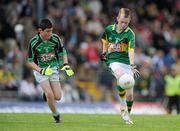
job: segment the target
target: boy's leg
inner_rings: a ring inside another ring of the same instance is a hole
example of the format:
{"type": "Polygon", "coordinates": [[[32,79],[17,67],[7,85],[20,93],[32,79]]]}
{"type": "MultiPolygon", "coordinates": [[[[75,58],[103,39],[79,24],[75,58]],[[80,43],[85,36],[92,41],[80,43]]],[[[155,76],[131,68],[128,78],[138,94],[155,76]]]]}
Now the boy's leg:
{"type": "Polygon", "coordinates": [[[40,85],[42,88],[46,96],[47,102],[48,105],[53,113],[57,113],[57,108],[56,108],[54,95],[49,81],[47,80],[43,81],[40,83],[40,85]]]}
{"type": "Polygon", "coordinates": [[[120,98],[120,102],[121,108],[126,109],[127,109],[126,98],[126,90],[123,89],[119,86],[117,86],[118,93],[120,98]]]}
{"type": "Polygon", "coordinates": [[[120,98],[121,112],[121,116],[125,123],[128,124],[133,124],[132,120],[130,119],[127,107],[126,98],[126,90],[123,89],[119,86],[118,85],[118,90],[120,98]]]}
{"type": "Polygon", "coordinates": [[[61,98],[61,85],[59,81],[50,81],[50,84],[55,98],[55,100],[60,100],[61,98]]]}
{"type": "MultiPolygon", "coordinates": [[[[118,93],[120,97],[121,112],[121,116],[123,120],[124,120],[126,124],[133,124],[133,123],[130,118],[129,115],[127,107],[126,98],[126,90],[122,89],[118,84],[117,90],[118,88],[118,93]]],[[[126,69],[130,70],[131,72],[131,68],[128,66],[124,65],[120,63],[111,63],[109,67],[110,67],[113,74],[116,78],[117,80],[118,81],[121,76],[125,73],[126,73],[126,69]]]]}
{"type": "Polygon", "coordinates": [[[128,90],[127,89],[126,99],[128,111],[130,114],[133,104],[133,88],[132,88],[128,90]]]}
{"type": "MultiPolygon", "coordinates": [[[[56,100],[60,100],[61,98],[61,86],[59,81],[50,81],[50,84],[54,95],[54,99],[56,100]]],[[[57,111],[57,113],[53,113],[53,116],[57,124],[58,123],[61,121],[60,115],[57,111]]]]}
{"type": "Polygon", "coordinates": [[[126,101],[127,103],[128,112],[130,113],[132,108],[133,104],[134,101],[132,100],[128,100],[126,101]]]}
{"type": "Polygon", "coordinates": [[[45,93],[43,91],[43,99],[46,103],[47,101],[47,99],[45,93]]]}
{"type": "MultiPolygon", "coordinates": [[[[34,75],[36,79],[36,81],[40,83],[40,85],[42,88],[44,93],[43,96],[44,100],[48,102],[47,103],[53,114],[54,120],[55,118],[56,123],[59,123],[60,122],[59,118],[59,114],[56,107],[55,97],[53,88],[51,83],[49,82],[54,79],[58,81],[59,81],[59,74],[57,68],[54,68],[53,70],[54,74],[51,76],[50,77],[42,75],[39,72],[35,71],[34,70],[34,75]]],[[[56,97],[57,99],[57,96],[56,97]]]]}

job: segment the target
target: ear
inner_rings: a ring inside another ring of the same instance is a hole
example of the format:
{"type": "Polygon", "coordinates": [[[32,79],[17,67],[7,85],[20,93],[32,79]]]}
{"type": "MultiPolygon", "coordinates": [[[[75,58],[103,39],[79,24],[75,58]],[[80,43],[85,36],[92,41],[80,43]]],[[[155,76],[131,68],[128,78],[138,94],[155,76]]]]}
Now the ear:
{"type": "Polygon", "coordinates": [[[119,15],[118,17],[117,15],[115,23],[118,24],[119,15]]]}
{"type": "Polygon", "coordinates": [[[119,14],[116,18],[117,22],[119,18],[119,14]]]}
{"type": "Polygon", "coordinates": [[[43,30],[40,28],[38,28],[38,32],[41,32],[43,30]]]}
{"type": "Polygon", "coordinates": [[[129,16],[129,20],[130,22],[132,18],[129,16]]]}

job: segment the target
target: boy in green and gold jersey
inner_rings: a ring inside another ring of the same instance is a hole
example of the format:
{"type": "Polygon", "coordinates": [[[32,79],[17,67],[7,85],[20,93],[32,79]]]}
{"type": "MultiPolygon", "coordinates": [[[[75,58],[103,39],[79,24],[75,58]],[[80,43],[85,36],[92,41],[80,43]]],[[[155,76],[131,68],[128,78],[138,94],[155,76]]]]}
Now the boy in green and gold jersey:
{"type": "MultiPolygon", "coordinates": [[[[101,40],[102,42],[102,49],[101,60],[106,62],[106,63],[111,70],[114,76],[116,77],[117,81],[119,81],[120,77],[124,75],[125,74],[129,74],[135,77],[140,77],[140,74],[136,67],[134,63],[134,57],[135,39],[135,35],[131,28],[128,26],[130,22],[131,18],[131,13],[129,9],[127,8],[121,8],[118,15],[116,24],[107,26],[101,40]]],[[[129,115],[133,104],[133,87],[127,90],[123,89],[118,85],[118,89],[120,98],[121,112],[122,119],[124,120],[126,124],[133,124],[133,121],[131,120],[129,115]]]]}
{"type": "Polygon", "coordinates": [[[59,74],[60,62],[62,61],[63,65],[64,66],[60,69],[66,71],[67,76],[71,76],[75,73],[73,71],[68,64],[68,60],[66,51],[58,35],[52,33],[53,29],[52,23],[47,19],[42,19],[40,23],[38,31],[38,34],[36,35],[31,39],[29,44],[27,64],[33,71],[33,73],[37,82],[39,82],[44,92],[44,98],[46,99],[47,103],[51,110],[56,123],[60,123],[60,115],[55,104],[55,100],[60,100],[61,98],[61,86],[59,80],[59,74]]]}

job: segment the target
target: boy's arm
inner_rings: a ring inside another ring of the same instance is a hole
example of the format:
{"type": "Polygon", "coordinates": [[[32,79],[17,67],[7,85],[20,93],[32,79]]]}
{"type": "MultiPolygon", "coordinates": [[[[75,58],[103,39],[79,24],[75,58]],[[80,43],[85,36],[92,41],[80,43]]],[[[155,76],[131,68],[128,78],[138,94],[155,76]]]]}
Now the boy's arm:
{"type": "Polygon", "coordinates": [[[106,61],[106,54],[108,50],[108,44],[107,35],[106,31],[105,31],[101,39],[101,41],[102,45],[101,43],[102,52],[100,56],[100,57],[102,61],[106,61]]]}
{"type": "Polygon", "coordinates": [[[108,42],[106,40],[102,39],[101,38],[102,48],[102,53],[106,53],[108,49],[108,42]]]}
{"type": "Polygon", "coordinates": [[[38,65],[33,62],[29,62],[28,60],[27,65],[28,67],[39,72],[41,71],[41,69],[38,65]]]}
{"type": "Polygon", "coordinates": [[[63,68],[62,66],[61,70],[65,71],[68,76],[70,76],[74,75],[74,72],[68,64],[68,59],[67,52],[62,43],[60,39],[59,38],[59,43],[60,41],[59,46],[58,53],[60,57],[63,57],[63,68]]]}
{"type": "Polygon", "coordinates": [[[63,64],[68,64],[68,59],[67,55],[64,55],[63,58],[63,64]]]}
{"type": "Polygon", "coordinates": [[[41,71],[41,69],[34,61],[34,55],[35,57],[34,52],[31,44],[31,40],[29,43],[28,50],[28,52],[27,65],[30,69],[35,70],[39,72],[41,71]]]}
{"type": "Polygon", "coordinates": [[[102,53],[106,53],[108,49],[108,42],[106,30],[105,31],[102,36],[101,40],[102,46],[102,53]]]}
{"type": "Polygon", "coordinates": [[[35,70],[40,73],[40,74],[49,76],[52,75],[52,70],[49,65],[47,68],[41,68],[34,62],[35,56],[34,51],[31,44],[31,41],[30,41],[28,49],[28,52],[27,65],[30,69],[35,70]]]}
{"type": "Polygon", "coordinates": [[[135,57],[134,47],[135,49],[135,36],[133,32],[133,35],[131,35],[129,43],[128,53],[129,57],[129,61],[130,61],[131,68],[134,74],[134,77],[137,78],[141,77],[141,75],[139,71],[137,70],[137,66],[135,64],[134,58],[135,60],[134,56],[135,57]]]}
{"type": "Polygon", "coordinates": [[[129,43],[127,44],[129,44],[128,48],[128,52],[130,63],[130,65],[134,65],[135,63],[134,62],[134,58],[135,54],[134,56],[135,52],[134,50],[135,48],[135,35],[133,31],[129,37],[129,43]]]}
{"type": "Polygon", "coordinates": [[[59,37],[58,35],[58,42],[59,40],[57,51],[58,49],[58,55],[61,59],[62,57],[63,63],[63,64],[67,64],[68,63],[68,59],[67,52],[60,38],[59,37]]]}
{"type": "Polygon", "coordinates": [[[129,50],[129,55],[130,65],[134,65],[134,49],[133,48],[129,50]]]}
{"type": "Polygon", "coordinates": [[[36,64],[33,62],[27,62],[27,66],[32,69],[38,71],[40,74],[48,76],[52,75],[53,71],[50,67],[49,65],[47,68],[41,68],[36,64]]]}

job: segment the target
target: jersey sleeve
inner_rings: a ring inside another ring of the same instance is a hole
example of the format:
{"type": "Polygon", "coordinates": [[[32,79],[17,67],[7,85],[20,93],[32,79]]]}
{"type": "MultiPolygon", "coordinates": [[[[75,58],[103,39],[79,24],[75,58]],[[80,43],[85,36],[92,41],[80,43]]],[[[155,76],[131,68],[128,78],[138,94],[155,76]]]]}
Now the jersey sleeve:
{"type": "Polygon", "coordinates": [[[135,48],[135,36],[134,32],[131,32],[129,36],[129,50],[128,48],[129,51],[135,48]]]}
{"type": "Polygon", "coordinates": [[[67,52],[60,38],[58,36],[58,42],[59,40],[58,47],[58,56],[63,57],[61,56],[67,55],[67,52]]]}
{"type": "Polygon", "coordinates": [[[108,42],[107,35],[107,29],[105,27],[105,30],[101,38],[101,41],[104,43],[108,42]]]}
{"type": "Polygon", "coordinates": [[[32,46],[32,42],[30,40],[28,50],[28,56],[27,61],[30,62],[34,62],[34,54],[32,46]]]}

